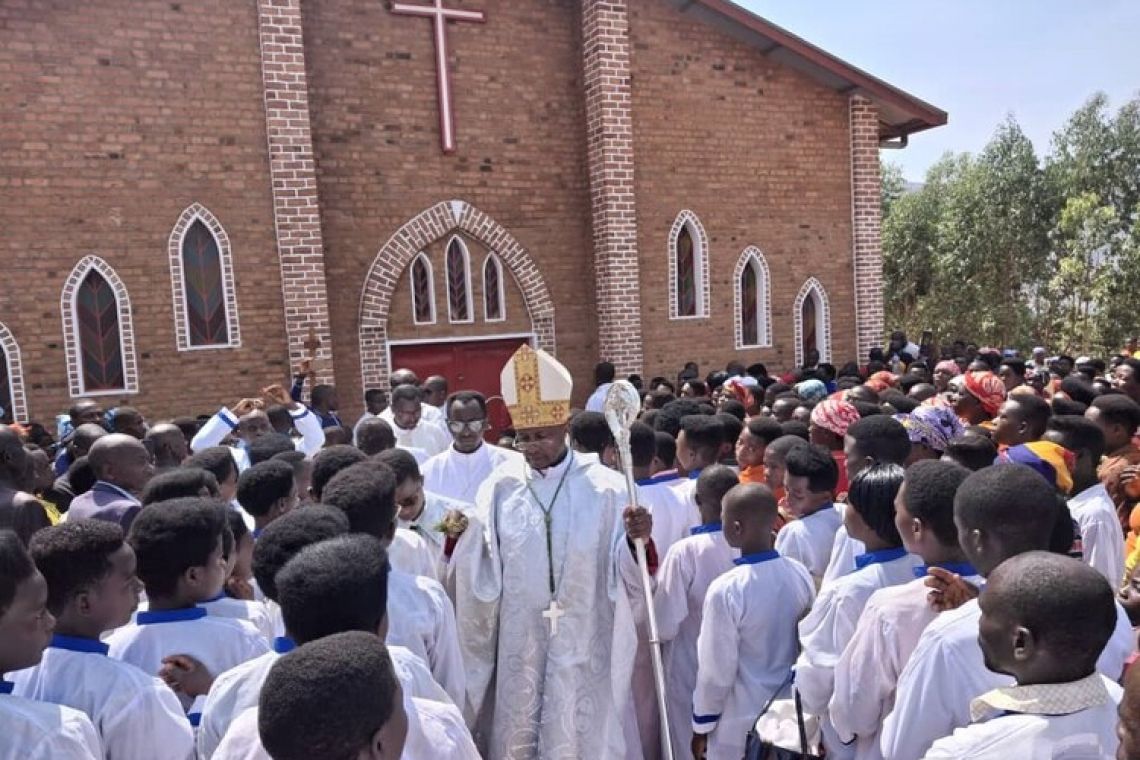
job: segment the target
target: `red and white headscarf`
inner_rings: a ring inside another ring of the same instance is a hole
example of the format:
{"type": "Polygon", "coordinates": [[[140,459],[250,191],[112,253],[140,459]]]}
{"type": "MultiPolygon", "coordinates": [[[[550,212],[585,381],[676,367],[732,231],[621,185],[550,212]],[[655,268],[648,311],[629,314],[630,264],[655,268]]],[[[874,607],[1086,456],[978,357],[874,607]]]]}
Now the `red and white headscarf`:
{"type": "Polygon", "coordinates": [[[965,374],[965,390],[977,399],[981,404],[983,408],[991,417],[996,415],[1006,398],[1006,391],[1003,381],[996,375],[989,371],[984,370],[980,371],[970,371],[965,374]]]}
{"type": "Polygon", "coordinates": [[[810,417],[811,423],[828,430],[841,437],[845,436],[848,428],[860,419],[860,414],[854,405],[846,401],[829,398],[816,405],[812,411],[810,417]]]}

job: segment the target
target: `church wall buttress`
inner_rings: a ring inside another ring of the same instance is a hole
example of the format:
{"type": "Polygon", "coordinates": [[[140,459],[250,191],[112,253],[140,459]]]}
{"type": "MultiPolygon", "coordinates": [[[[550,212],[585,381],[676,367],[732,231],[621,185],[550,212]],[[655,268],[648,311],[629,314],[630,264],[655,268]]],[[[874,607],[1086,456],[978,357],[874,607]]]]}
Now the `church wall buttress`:
{"type": "Polygon", "coordinates": [[[883,346],[884,330],[883,281],[882,274],[880,177],[878,110],[872,102],[861,96],[853,96],[850,101],[852,225],[853,231],[853,247],[856,343],[859,357],[864,359],[872,347],[883,346]]]}

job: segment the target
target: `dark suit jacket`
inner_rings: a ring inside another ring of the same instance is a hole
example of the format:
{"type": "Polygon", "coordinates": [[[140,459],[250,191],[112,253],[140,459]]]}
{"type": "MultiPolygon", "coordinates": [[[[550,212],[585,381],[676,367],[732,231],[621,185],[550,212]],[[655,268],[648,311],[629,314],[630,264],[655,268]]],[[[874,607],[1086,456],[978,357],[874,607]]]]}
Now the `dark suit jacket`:
{"type": "Polygon", "coordinates": [[[140,502],[133,497],[128,497],[106,482],[98,481],[91,490],[74,498],[68,511],[68,520],[97,519],[116,522],[126,533],[141,507],[140,502]]]}

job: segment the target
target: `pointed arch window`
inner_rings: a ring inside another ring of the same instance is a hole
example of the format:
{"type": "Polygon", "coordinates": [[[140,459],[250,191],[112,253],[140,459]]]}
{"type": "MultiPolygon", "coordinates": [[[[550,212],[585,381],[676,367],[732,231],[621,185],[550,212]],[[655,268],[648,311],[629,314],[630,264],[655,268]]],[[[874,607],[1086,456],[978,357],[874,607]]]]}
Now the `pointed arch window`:
{"type": "Polygon", "coordinates": [[[218,219],[201,204],[195,203],[184,210],[171,233],[168,245],[168,253],[174,302],[176,341],[179,350],[223,348],[241,346],[230,244],[228,236],[218,219]]]}
{"type": "Polygon", "coordinates": [[[412,295],[414,324],[432,324],[436,322],[433,273],[431,263],[425,254],[420,252],[413,261],[411,269],[410,280],[412,295]]]}
{"type": "Polygon", "coordinates": [[[16,421],[14,415],[13,393],[11,386],[11,375],[8,358],[6,352],[0,352],[0,424],[10,424],[16,421]]]}
{"type": "Polygon", "coordinates": [[[770,316],[770,291],[768,266],[761,252],[753,246],[749,246],[743,252],[735,270],[736,284],[736,348],[771,347],[770,316]]]}
{"type": "Polygon", "coordinates": [[[135,354],[131,307],[126,287],[113,269],[103,260],[95,256],[87,256],[77,264],[65,283],[61,299],[62,320],[71,396],[95,394],[133,393],[138,391],[138,372],[135,354]]]}
{"type": "Polygon", "coordinates": [[[797,366],[802,366],[810,353],[818,352],[820,362],[830,362],[830,309],[828,297],[822,285],[816,278],[812,277],[803,285],[793,305],[793,316],[795,327],[795,357],[797,366]]]}
{"type": "Polygon", "coordinates": [[[0,323],[0,424],[27,421],[27,412],[24,388],[20,350],[14,336],[3,323],[0,323]]]}
{"type": "Polygon", "coordinates": [[[674,223],[669,239],[670,317],[676,319],[707,317],[709,298],[707,240],[703,227],[694,213],[686,210],[680,213],[674,223]]]}
{"type": "Polygon", "coordinates": [[[484,319],[489,322],[506,320],[502,264],[495,254],[489,254],[484,261],[483,272],[484,319]]]}
{"type": "Polygon", "coordinates": [[[466,246],[459,237],[453,237],[448,243],[445,256],[447,283],[449,321],[453,323],[465,323],[473,321],[473,313],[470,283],[470,257],[466,246]]]}

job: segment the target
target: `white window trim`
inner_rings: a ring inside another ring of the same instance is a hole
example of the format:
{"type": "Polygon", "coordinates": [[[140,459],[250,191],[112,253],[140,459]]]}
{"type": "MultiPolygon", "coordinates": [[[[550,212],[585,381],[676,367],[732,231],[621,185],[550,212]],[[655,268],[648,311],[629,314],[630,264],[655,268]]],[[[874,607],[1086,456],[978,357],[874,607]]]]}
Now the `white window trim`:
{"type": "Polygon", "coordinates": [[[766,259],[760,249],[755,246],[747,246],[738,260],[734,273],[735,311],[734,320],[735,345],[738,350],[754,348],[772,348],[770,272],[766,259]],[[758,342],[754,344],[744,344],[744,327],[742,321],[743,296],[741,280],[746,267],[753,267],[757,280],[757,308],[758,328],[757,332],[758,342]]]}
{"type": "Polygon", "coordinates": [[[472,324],[475,320],[472,294],[473,290],[471,275],[470,256],[467,246],[461,237],[457,235],[451,235],[443,249],[443,261],[445,269],[445,290],[448,315],[448,322],[452,324],[472,324]],[[450,284],[451,280],[450,261],[449,253],[453,242],[457,242],[463,257],[465,292],[468,318],[461,320],[452,318],[451,309],[450,284]]]}
{"type": "Polygon", "coordinates": [[[428,325],[437,323],[434,271],[429,257],[422,251],[413,258],[408,270],[409,287],[412,299],[412,309],[413,325],[428,325]],[[416,292],[414,270],[416,263],[422,261],[426,267],[428,282],[428,293],[430,316],[430,321],[420,321],[417,316],[416,292]]]}
{"type": "Polygon", "coordinates": [[[667,248],[669,295],[669,320],[683,320],[704,319],[710,317],[710,302],[708,238],[704,227],[695,213],[687,209],[681,211],[676,218],[670,231],[667,248]],[[679,301],[677,295],[678,279],[677,252],[676,248],[681,229],[687,229],[694,245],[694,257],[696,308],[696,315],[679,315],[679,301]]]}
{"type": "Polygon", "coordinates": [[[241,347],[241,341],[231,247],[228,235],[216,216],[200,203],[193,203],[183,211],[173,228],[168,243],[168,258],[170,266],[174,312],[176,343],[178,351],[199,351],[241,347]],[[197,346],[191,345],[182,250],[186,234],[195,221],[201,221],[213,237],[218,248],[228,337],[228,342],[197,346]]]}
{"type": "Polygon", "coordinates": [[[13,334],[6,325],[0,322],[0,349],[3,353],[8,370],[8,385],[11,407],[9,411],[14,422],[27,422],[29,418],[26,399],[21,355],[19,345],[13,334]]]}
{"type": "Polygon", "coordinates": [[[795,365],[798,369],[804,364],[803,338],[803,321],[802,308],[806,298],[811,297],[816,300],[817,328],[816,346],[820,354],[820,362],[831,362],[831,325],[829,300],[826,291],[818,279],[810,277],[801,288],[794,302],[793,308],[795,365]]]}
{"type": "Polygon", "coordinates": [[[484,321],[490,323],[505,322],[507,318],[504,277],[504,269],[501,262],[496,254],[492,252],[486,256],[483,264],[482,271],[483,313],[484,321]],[[498,291],[495,295],[498,300],[500,317],[496,318],[489,318],[487,311],[487,266],[492,266],[496,269],[498,276],[498,291]]]}
{"type": "Polygon", "coordinates": [[[138,393],[138,368],[135,350],[132,315],[129,297],[126,287],[113,268],[102,259],[89,254],[79,261],[68,276],[61,294],[61,312],[70,391],[71,397],[94,396],[111,396],[138,393]],[[114,291],[116,299],[124,383],[125,388],[94,391],[87,391],[83,377],[76,303],[79,285],[92,269],[98,270],[114,291]]]}

